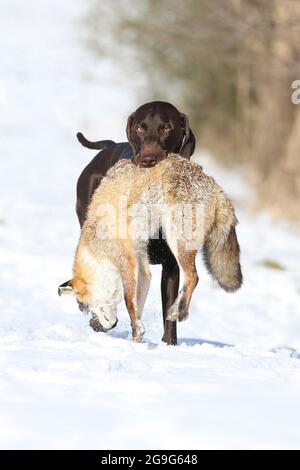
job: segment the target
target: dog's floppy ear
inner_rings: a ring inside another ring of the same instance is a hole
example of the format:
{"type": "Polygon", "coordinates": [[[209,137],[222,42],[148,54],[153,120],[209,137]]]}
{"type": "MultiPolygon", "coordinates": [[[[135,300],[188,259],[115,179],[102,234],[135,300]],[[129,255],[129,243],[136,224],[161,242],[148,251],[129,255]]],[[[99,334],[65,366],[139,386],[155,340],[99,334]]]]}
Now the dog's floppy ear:
{"type": "Polygon", "coordinates": [[[69,280],[65,282],[58,287],[58,295],[60,296],[68,294],[70,294],[74,293],[73,284],[73,280],[69,280]]]}
{"type": "Polygon", "coordinates": [[[180,150],[179,149],[179,154],[183,157],[189,159],[194,152],[195,147],[196,143],[195,137],[189,125],[188,115],[182,113],[180,118],[181,126],[184,130],[184,135],[180,150]]]}
{"type": "Polygon", "coordinates": [[[128,118],[127,122],[126,131],[128,141],[132,148],[135,155],[138,151],[138,150],[134,141],[133,127],[132,127],[135,116],[135,113],[132,113],[128,118]]]}

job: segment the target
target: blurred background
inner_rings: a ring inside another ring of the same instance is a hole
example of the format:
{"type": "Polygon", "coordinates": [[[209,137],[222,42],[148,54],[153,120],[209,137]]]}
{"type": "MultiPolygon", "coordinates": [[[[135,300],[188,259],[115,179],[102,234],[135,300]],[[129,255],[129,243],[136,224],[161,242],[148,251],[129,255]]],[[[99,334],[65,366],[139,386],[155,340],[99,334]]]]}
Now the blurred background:
{"type": "MultiPolygon", "coordinates": [[[[210,153],[223,166],[241,171],[254,190],[247,209],[266,209],[276,216],[288,220],[295,226],[300,226],[299,198],[300,193],[300,105],[292,103],[293,82],[300,78],[300,9],[298,0],[188,0],[174,3],[169,0],[119,0],[103,1],[95,0],[77,1],[75,6],[68,0],[62,6],[55,0],[41,4],[35,0],[29,0],[27,10],[20,0],[4,1],[5,6],[0,21],[3,53],[0,74],[0,100],[2,112],[2,123],[6,128],[12,119],[18,126],[21,139],[38,132],[38,138],[31,142],[38,152],[42,151],[39,141],[50,148],[54,145],[53,130],[57,128],[55,154],[59,151],[57,143],[59,134],[64,130],[64,138],[69,144],[73,143],[74,165],[81,163],[85,151],[75,144],[74,135],[79,129],[86,132],[88,138],[126,140],[125,129],[127,116],[140,104],[156,99],[169,100],[189,116],[191,126],[197,137],[197,150],[210,153]],[[31,128],[27,136],[23,124],[31,128]]],[[[3,131],[1,138],[5,144],[9,135],[3,131]]],[[[56,166],[56,178],[62,178],[56,166]]],[[[16,146],[15,140],[9,147],[16,146]]]]}
{"type": "Polygon", "coordinates": [[[120,67],[120,75],[127,73],[137,102],[141,103],[155,99],[169,100],[188,113],[192,127],[198,138],[198,149],[208,149],[220,162],[233,168],[243,165],[247,170],[249,180],[255,187],[257,198],[253,203],[258,207],[267,207],[276,215],[288,218],[294,223],[300,224],[299,198],[300,194],[300,106],[292,103],[292,82],[300,77],[300,9],[298,0],[189,0],[174,3],[169,0],[114,0],[103,2],[93,0],[85,18],[86,42],[99,61],[104,57],[113,58],[120,67]]]}

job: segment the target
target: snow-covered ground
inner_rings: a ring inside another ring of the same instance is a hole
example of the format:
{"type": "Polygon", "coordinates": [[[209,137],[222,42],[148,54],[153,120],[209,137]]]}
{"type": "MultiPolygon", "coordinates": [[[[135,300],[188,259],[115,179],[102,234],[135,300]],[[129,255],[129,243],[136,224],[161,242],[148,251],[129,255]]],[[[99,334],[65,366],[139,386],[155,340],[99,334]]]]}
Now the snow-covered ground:
{"type": "Polygon", "coordinates": [[[212,174],[234,199],[240,221],[238,233],[242,251],[244,286],[237,294],[227,294],[217,287],[205,272],[199,259],[200,281],[193,301],[189,319],[178,327],[179,347],[169,347],[161,343],[162,328],[159,287],[161,269],[153,267],[153,281],[144,316],[146,335],[142,345],[131,342],[128,314],[122,306],[117,328],[106,334],[93,332],[88,325],[88,319],[77,309],[74,299],[57,297],[57,285],[70,277],[74,249],[80,232],[74,209],[76,178],[94,153],[79,146],[74,136],[77,130],[85,131],[90,138],[111,138],[124,141],[126,116],[135,108],[134,93],[107,62],[99,64],[95,75],[90,72],[96,67],[80,42],[80,21],[84,1],[65,1],[51,0],[37,1],[7,0],[1,5],[0,28],[0,130],[1,152],[0,219],[0,448],[157,448],[300,448],[300,237],[287,226],[273,224],[267,214],[249,218],[244,209],[251,200],[251,194],[237,175],[220,169],[206,155],[198,155],[207,173],[212,174]],[[268,261],[276,262],[279,269],[270,268],[268,261]]]}

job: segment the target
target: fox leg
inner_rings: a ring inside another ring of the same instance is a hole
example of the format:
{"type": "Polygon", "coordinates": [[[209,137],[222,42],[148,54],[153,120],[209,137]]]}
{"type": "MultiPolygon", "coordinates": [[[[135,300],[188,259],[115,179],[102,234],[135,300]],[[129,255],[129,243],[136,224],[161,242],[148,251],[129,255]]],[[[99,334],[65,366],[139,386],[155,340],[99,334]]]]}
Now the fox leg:
{"type": "Polygon", "coordinates": [[[151,281],[151,273],[149,269],[149,263],[147,258],[148,257],[144,256],[140,258],[138,264],[138,275],[137,298],[137,303],[138,311],[141,318],[143,311],[145,303],[148,293],[151,281]]]}
{"type": "Polygon", "coordinates": [[[168,239],[168,243],[178,263],[180,271],[180,276],[183,280],[183,286],[173,304],[169,309],[167,315],[167,319],[171,321],[179,320],[180,321],[186,320],[189,314],[188,310],[193,292],[198,282],[198,277],[195,262],[197,250],[186,250],[185,245],[183,242],[176,240],[168,239]]]}
{"type": "Polygon", "coordinates": [[[141,293],[139,296],[140,298],[138,302],[138,284],[139,266],[137,258],[134,256],[128,256],[123,264],[121,271],[122,278],[124,291],[124,296],[127,309],[130,317],[132,329],[132,339],[137,342],[140,342],[142,339],[145,331],[144,326],[140,318],[139,304],[143,303],[141,293]]]}

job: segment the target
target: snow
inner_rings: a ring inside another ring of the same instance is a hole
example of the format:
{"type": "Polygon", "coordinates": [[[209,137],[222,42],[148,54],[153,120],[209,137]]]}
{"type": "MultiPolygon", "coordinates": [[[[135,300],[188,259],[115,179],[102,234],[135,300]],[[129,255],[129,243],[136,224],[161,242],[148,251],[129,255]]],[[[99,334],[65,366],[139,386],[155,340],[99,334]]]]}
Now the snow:
{"type": "Polygon", "coordinates": [[[2,6],[0,21],[1,67],[0,71],[1,153],[0,218],[0,306],[0,447],[9,449],[56,448],[109,448],[196,449],[225,448],[300,448],[300,237],[286,224],[275,224],[267,214],[250,216],[246,210],[251,202],[252,194],[242,177],[233,172],[220,169],[209,156],[200,153],[196,157],[234,199],[239,219],[238,235],[241,246],[244,286],[237,294],[227,294],[217,287],[206,273],[199,256],[200,281],[193,299],[189,320],[178,325],[179,347],[169,347],[161,343],[162,327],[160,304],[160,267],[152,267],[153,280],[144,315],[146,334],[142,345],[131,342],[129,318],[123,305],[120,310],[118,327],[107,334],[93,332],[88,325],[88,319],[77,308],[73,298],[58,298],[57,286],[70,277],[74,251],[79,235],[79,228],[74,209],[76,179],[93,154],[76,143],[75,133],[82,129],[91,139],[108,138],[124,141],[126,117],[137,106],[130,83],[108,62],[95,63],[82,45],[81,18],[84,7],[83,0],[77,2],[52,0],[36,1],[9,0],[2,6]],[[267,268],[266,259],[282,264],[282,270],[267,268]]]}

